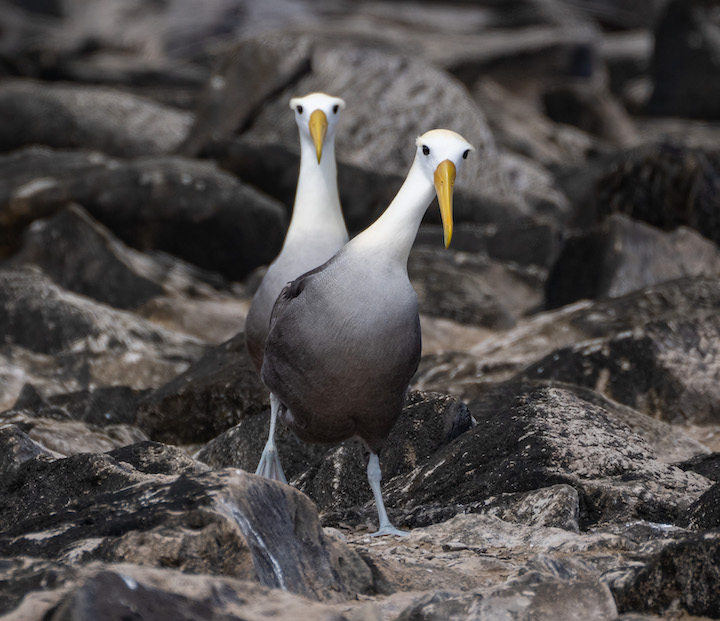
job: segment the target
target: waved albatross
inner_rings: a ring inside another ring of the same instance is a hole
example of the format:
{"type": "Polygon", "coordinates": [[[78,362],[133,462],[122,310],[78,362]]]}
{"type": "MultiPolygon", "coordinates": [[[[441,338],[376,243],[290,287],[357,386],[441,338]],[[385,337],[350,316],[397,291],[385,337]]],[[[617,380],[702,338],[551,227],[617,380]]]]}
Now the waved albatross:
{"type": "MultiPolygon", "coordinates": [[[[344,100],[321,93],[313,93],[303,97],[290,99],[290,108],[294,110],[301,146],[300,168],[292,216],[281,252],[269,267],[254,297],[246,319],[245,330],[246,348],[259,375],[263,361],[263,353],[273,306],[283,287],[302,274],[326,262],[349,240],[341,208],[337,185],[337,173],[334,146],[335,134],[341,111],[345,106],[344,100]]],[[[272,414],[269,438],[256,472],[265,476],[286,482],[276,454],[274,439],[276,417],[272,414]]]]}
{"type": "Polygon", "coordinates": [[[367,476],[378,509],[379,529],[374,535],[407,534],[391,525],[386,513],[380,487],[381,473],[378,455],[401,411],[409,383],[418,366],[421,350],[421,338],[417,296],[408,278],[407,261],[421,221],[435,194],[439,201],[446,248],[452,236],[452,196],[456,172],[473,148],[464,138],[452,131],[435,129],[418,138],[415,158],[405,181],[393,201],[377,221],[347,244],[328,262],[298,278],[282,290],[273,310],[262,369],[262,379],[272,394],[273,418],[287,424],[304,442],[329,443],[359,437],[369,449],[367,476]]]}

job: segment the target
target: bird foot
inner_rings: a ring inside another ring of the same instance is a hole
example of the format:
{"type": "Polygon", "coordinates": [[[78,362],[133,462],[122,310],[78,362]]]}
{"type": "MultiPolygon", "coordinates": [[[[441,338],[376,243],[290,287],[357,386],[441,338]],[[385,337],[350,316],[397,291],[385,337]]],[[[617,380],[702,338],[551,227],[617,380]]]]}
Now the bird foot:
{"type": "Polygon", "coordinates": [[[279,481],[283,483],[287,483],[287,481],[282,468],[277,449],[275,446],[270,447],[266,446],[264,449],[255,473],[269,479],[279,481]]]}
{"type": "Polygon", "coordinates": [[[370,535],[374,537],[379,536],[392,535],[402,537],[408,536],[409,532],[395,528],[392,524],[386,524],[382,526],[375,532],[370,535]]]}

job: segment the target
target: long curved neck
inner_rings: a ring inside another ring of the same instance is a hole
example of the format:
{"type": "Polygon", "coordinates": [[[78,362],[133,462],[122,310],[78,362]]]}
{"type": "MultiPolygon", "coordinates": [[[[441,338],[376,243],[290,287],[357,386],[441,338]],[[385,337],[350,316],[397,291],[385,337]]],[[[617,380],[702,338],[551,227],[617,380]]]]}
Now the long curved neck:
{"type": "Polygon", "coordinates": [[[299,175],[292,216],[284,244],[291,243],[296,239],[307,239],[308,235],[315,236],[324,231],[347,235],[345,224],[342,213],[337,185],[337,170],[334,149],[334,141],[331,136],[324,144],[321,162],[318,164],[314,144],[301,136],[301,154],[299,175]]]}
{"type": "Polygon", "coordinates": [[[404,182],[394,199],[379,219],[355,238],[351,243],[358,250],[370,252],[374,256],[382,260],[402,265],[406,270],[408,258],[424,214],[435,196],[434,188],[422,171],[416,157],[404,182]]]}

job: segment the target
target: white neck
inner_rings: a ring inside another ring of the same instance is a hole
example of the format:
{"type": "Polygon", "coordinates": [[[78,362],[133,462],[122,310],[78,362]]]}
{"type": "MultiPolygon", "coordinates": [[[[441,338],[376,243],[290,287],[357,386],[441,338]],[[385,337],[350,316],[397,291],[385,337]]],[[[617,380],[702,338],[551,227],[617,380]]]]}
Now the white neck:
{"type": "Polygon", "coordinates": [[[369,252],[371,256],[386,262],[394,263],[407,269],[407,261],[423,217],[435,194],[434,188],[421,169],[421,165],[416,157],[404,182],[394,199],[379,219],[350,242],[353,249],[363,252],[369,252]]]}
{"type": "Polygon", "coordinates": [[[317,163],[317,157],[314,145],[309,138],[301,136],[301,155],[299,176],[291,220],[285,240],[286,245],[297,239],[301,243],[307,243],[307,235],[316,236],[325,232],[336,234],[344,234],[347,240],[347,234],[341,208],[337,185],[337,172],[334,149],[334,141],[331,136],[324,144],[321,162],[317,163]]]}

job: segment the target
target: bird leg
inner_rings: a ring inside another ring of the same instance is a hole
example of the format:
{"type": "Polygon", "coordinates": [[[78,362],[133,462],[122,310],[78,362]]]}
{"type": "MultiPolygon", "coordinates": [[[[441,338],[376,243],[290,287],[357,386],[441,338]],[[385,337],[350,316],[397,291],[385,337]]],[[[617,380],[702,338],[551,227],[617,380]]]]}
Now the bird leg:
{"type": "Polygon", "coordinates": [[[271,410],[271,415],[269,436],[264,448],[258,465],[255,474],[261,475],[269,479],[277,480],[283,483],[287,483],[281,464],[274,437],[278,415],[282,405],[278,398],[272,393],[270,394],[271,410]]]}
{"type": "Polygon", "coordinates": [[[370,452],[367,469],[368,480],[374,496],[377,508],[379,521],[379,530],[371,535],[373,536],[388,535],[405,536],[410,533],[397,529],[391,523],[387,515],[382,496],[380,484],[381,478],[381,472],[378,455],[374,452],[370,452]]]}

